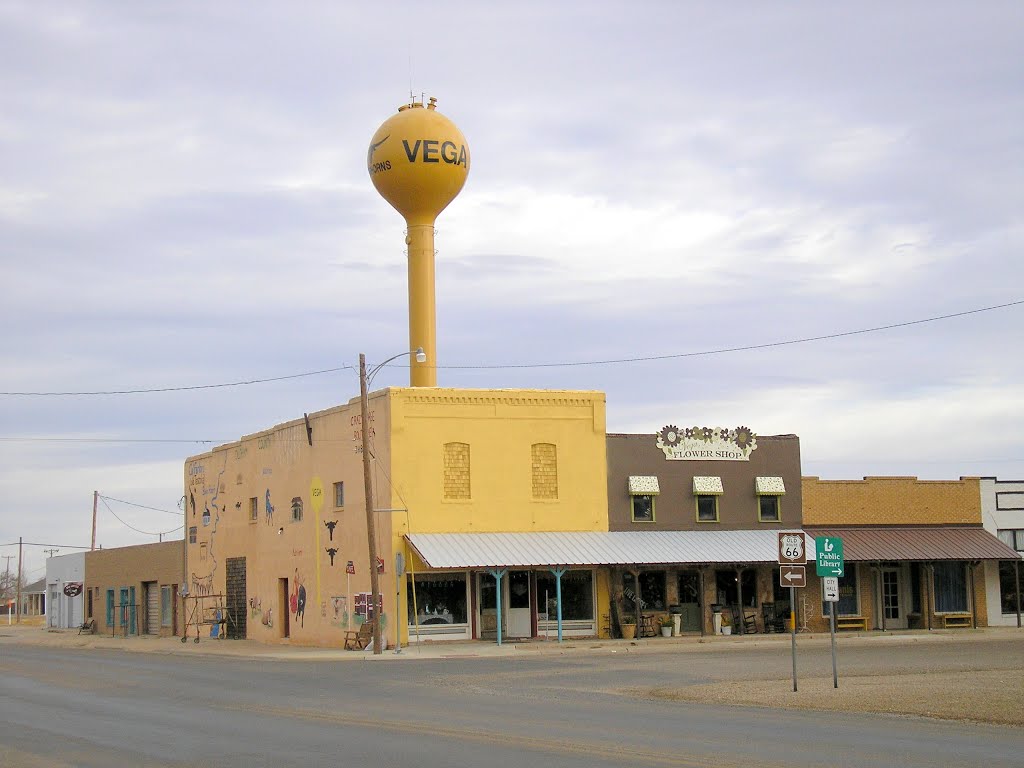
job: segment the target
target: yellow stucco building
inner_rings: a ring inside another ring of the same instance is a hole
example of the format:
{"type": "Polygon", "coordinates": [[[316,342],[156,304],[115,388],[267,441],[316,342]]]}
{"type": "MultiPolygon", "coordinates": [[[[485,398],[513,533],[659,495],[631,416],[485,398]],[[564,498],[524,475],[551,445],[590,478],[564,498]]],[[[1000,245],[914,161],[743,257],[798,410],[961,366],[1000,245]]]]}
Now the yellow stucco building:
{"type": "MultiPolygon", "coordinates": [[[[501,583],[502,631],[508,636],[535,636],[549,632],[547,605],[555,586],[550,570],[542,566],[510,569],[497,579],[485,569],[431,569],[409,544],[408,534],[519,533],[608,531],[604,394],[585,391],[475,390],[436,388],[390,388],[370,394],[368,420],[382,603],[382,629],[390,644],[428,638],[450,639],[494,636],[497,631],[496,583],[501,583]],[[395,579],[399,553],[406,573],[395,579]]],[[[313,645],[341,646],[347,630],[362,624],[373,612],[370,588],[359,399],[248,436],[185,461],[187,584],[193,609],[210,612],[220,607],[231,617],[226,635],[313,645]]],[[[607,604],[607,577],[597,570],[583,568],[559,573],[567,632],[587,635],[597,633],[597,605],[607,604]]]]}

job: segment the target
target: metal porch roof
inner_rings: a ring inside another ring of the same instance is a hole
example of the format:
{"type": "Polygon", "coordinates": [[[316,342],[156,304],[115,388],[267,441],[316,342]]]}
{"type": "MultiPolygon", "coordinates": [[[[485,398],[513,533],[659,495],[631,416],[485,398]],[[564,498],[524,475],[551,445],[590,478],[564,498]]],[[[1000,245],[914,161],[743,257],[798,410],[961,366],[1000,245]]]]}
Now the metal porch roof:
{"type": "Polygon", "coordinates": [[[877,561],[1010,560],[1019,559],[1020,555],[996,537],[982,528],[932,528],[918,527],[892,528],[879,527],[875,528],[805,528],[807,536],[830,536],[842,539],[845,561],[877,561]]]}
{"type": "MultiPolygon", "coordinates": [[[[505,567],[694,564],[759,563],[776,563],[778,550],[777,529],[767,530],[704,531],[547,532],[539,533],[444,533],[410,534],[404,536],[423,561],[432,569],[451,569],[505,567]]],[[[814,542],[805,535],[805,546],[810,560],[814,558],[814,542]]]]}

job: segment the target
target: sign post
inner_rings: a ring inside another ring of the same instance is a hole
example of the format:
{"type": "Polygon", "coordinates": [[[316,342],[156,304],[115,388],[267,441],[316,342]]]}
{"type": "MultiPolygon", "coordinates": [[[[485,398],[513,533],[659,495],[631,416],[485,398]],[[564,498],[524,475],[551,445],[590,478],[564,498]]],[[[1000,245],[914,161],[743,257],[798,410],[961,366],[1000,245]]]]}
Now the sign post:
{"type": "Polygon", "coordinates": [[[778,532],[778,561],[780,565],[780,578],[781,586],[790,586],[790,621],[791,635],[793,691],[797,693],[796,632],[795,608],[796,604],[796,587],[798,580],[801,587],[805,586],[806,580],[806,561],[803,532],[798,531],[794,533],[778,532]]]}
{"type": "Polygon", "coordinates": [[[816,572],[822,579],[822,583],[824,600],[829,603],[830,611],[830,633],[834,688],[838,689],[835,634],[835,624],[836,604],[839,599],[839,577],[844,576],[844,552],[842,539],[837,537],[824,536],[815,538],[816,556],[816,572]]]}

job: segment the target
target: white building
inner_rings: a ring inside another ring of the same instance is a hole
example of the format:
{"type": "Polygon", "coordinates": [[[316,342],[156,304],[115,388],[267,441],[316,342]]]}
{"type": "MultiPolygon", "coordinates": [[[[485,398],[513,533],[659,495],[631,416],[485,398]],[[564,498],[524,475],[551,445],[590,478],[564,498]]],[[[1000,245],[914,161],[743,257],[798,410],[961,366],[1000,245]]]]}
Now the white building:
{"type": "MultiPolygon", "coordinates": [[[[982,512],[984,527],[1018,552],[1024,554],[1024,481],[1002,481],[988,476],[980,479],[982,512]]],[[[1013,562],[985,562],[986,594],[989,626],[1018,626],[1018,594],[1020,594],[1020,606],[1024,609],[1024,563],[1018,563],[1016,569],[1018,584],[1014,588],[1015,566],[1013,562]]]]}
{"type": "Polygon", "coordinates": [[[46,578],[47,592],[46,611],[48,627],[68,629],[80,627],[84,621],[84,610],[85,552],[81,552],[48,558],[46,562],[46,578]]]}

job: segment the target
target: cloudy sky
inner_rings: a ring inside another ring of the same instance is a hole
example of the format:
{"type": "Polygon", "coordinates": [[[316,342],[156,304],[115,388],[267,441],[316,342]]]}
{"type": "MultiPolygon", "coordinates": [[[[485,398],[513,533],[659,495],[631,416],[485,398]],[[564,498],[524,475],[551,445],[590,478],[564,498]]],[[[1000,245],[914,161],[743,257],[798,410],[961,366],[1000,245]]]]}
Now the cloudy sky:
{"type": "MultiPolygon", "coordinates": [[[[504,3],[0,2],[0,319],[0,496],[0,545],[18,540],[88,546],[93,492],[153,509],[101,502],[98,538],[105,547],[148,542],[178,526],[183,460],[193,453],[358,395],[357,354],[377,362],[407,347],[404,221],[375,193],[365,170],[366,148],[375,129],[413,94],[433,96],[469,139],[473,163],[466,187],[437,223],[438,381],[443,386],[599,389],[607,393],[609,431],[652,433],[664,425],[749,425],[757,434],[799,434],[805,473],[833,479],[881,475],[1024,477],[1024,180],[1024,6],[1020,3],[504,3]],[[117,395],[46,394],[195,387],[327,370],[336,371],[253,385],[117,395]],[[775,344],[896,325],[887,330],[781,345],[775,344]]],[[[387,368],[374,387],[407,383],[407,370],[387,368]]],[[[43,555],[29,548],[29,575],[42,576],[43,555]]]]}

